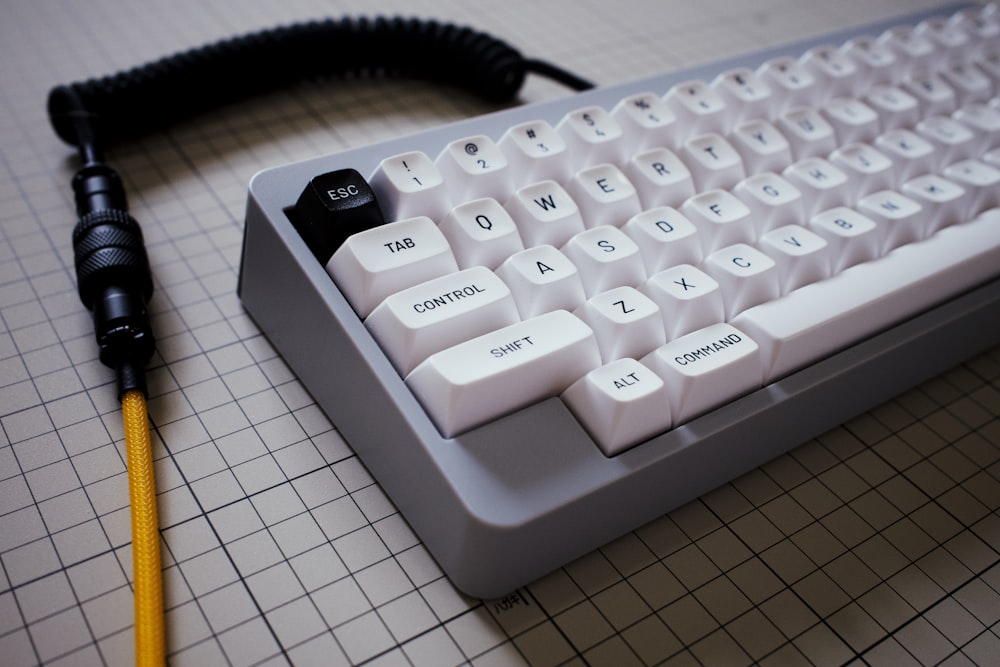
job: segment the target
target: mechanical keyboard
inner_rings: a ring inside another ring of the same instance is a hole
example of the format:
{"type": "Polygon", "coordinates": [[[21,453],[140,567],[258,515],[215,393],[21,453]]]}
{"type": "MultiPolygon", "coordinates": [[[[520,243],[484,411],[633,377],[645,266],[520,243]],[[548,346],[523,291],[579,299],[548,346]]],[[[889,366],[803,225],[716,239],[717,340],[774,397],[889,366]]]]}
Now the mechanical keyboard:
{"type": "Polygon", "coordinates": [[[263,171],[250,184],[239,289],[250,314],[376,477],[457,587],[477,597],[498,597],[694,498],[1000,341],[1000,10],[993,5],[915,15],[704,66],[495,113],[387,142],[263,171]]]}

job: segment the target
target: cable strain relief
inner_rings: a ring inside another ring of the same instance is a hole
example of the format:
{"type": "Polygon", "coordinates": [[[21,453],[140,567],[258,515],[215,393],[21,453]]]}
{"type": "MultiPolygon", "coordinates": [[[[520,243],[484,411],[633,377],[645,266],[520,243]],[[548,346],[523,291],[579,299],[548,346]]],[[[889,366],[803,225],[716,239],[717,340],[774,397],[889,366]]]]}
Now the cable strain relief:
{"type": "Polygon", "coordinates": [[[130,361],[124,361],[116,367],[116,380],[118,397],[119,403],[127,392],[131,390],[139,390],[148,400],[148,390],[145,377],[144,366],[130,361]]]}

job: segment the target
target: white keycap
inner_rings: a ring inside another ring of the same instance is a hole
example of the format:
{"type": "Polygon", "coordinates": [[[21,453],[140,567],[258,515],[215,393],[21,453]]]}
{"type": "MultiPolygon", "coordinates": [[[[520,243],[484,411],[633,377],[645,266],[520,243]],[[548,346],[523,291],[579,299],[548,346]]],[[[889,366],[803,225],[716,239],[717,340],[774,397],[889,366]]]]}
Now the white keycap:
{"type": "Polygon", "coordinates": [[[693,223],[677,210],[669,207],[658,207],[643,212],[629,220],[623,229],[638,245],[649,275],[679,264],[699,264],[703,257],[701,242],[696,228],[693,223]]]}
{"type": "Polygon", "coordinates": [[[524,247],[515,223],[506,210],[495,199],[485,198],[465,203],[452,209],[440,222],[439,228],[448,240],[459,266],[463,268],[480,265],[493,269],[511,255],[524,247]]]}
{"type": "Polygon", "coordinates": [[[875,84],[896,84],[902,74],[896,67],[897,55],[873,36],[862,36],[848,41],[841,47],[842,51],[859,65],[857,90],[862,91],[875,84]]]}
{"type": "Polygon", "coordinates": [[[444,236],[436,225],[427,217],[417,217],[382,225],[350,236],[333,255],[326,265],[326,269],[360,317],[365,318],[384,298],[396,292],[433,278],[458,270],[458,265],[444,236]]]}
{"type": "Polygon", "coordinates": [[[593,329],[604,363],[625,357],[639,358],[666,342],[663,320],[659,307],[648,297],[631,287],[621,286],[593,296],[573,312],[593,329]]]}
{"type": "Polygon", "coordinates": [[[561,397],[607,457],[612,456],[669,429],[672,423],[667,392],[662,379],[635,359],[624,358],[594,369],[567,389],[561,397]]]}
{"type": "Polygon", "coordinates": [[[577,205],[561,185],[554,181],[543,181],[520,189],[505,203],[505,207],[515,222],[525,246],[532,246],[546,244],[561,246],[573,235],[585,229],[582,217],[577,205]]]}
{"type": "Polygon", "coordinates": [[[670,342],[640,360],[664,380],[670,401],[670,408],[675,426],[683,424],[704,413],[761,387],[764,381],[758,345],[749,336],[728,324],[720,323],[697,331],[670,342]]]}
{"type": "Polygon", "coordinates": [[[789,225],[769,231],[760,238],[760,246],[767,256],[773,259],[777,265],[782,295],[803,286],[829,277],[831,273],[829,250],[830,246],[823,237],[799,225],[789,225]]]}
{"type": "Polygon", "coordinates": [[[842,146],[832,153],[829,158],[830,162],[839,168],[849,177],[849,199],[856,199],[876,191],[891,188],[895,185],[893,178],[894,174],[892,161],[883,153],[877,150],[867,143],[853,143],[842,146]]]}
{"type": "Polygon", "coordinates": [[[587,295],[591,296],[618,285],[638,285],[645,281],[646,275],[644,264],[637,244],[620,229],[613,226],[606,225],[589,229],[571,238],[562,249],[567,258],[577,267],[587,295]]]}
{"type": "Polygon", "coordinates": [[[853,96],[858,92],[857,85],[857,72],[858,68],[854,61],[840,51],[837,47],[829,45],[812,48],[805,52],[799,59],[803,66],[816,77],[818,86],[823,90],[825,99],[829,99],[840,96],[853,96]]]}
{"type": "Polygon", "coordinates": [[[593,106],[569,113],[560,121],[556,128],[568,145],[572,164],[578,169],[590,165],[608,162],[613,163],[622,163],[627,155],[627,147],[623,130],[617,121],[602,107],[593,106]]]}
{"type": "Polygon", "coordinates": [[[868,195],[857,202],[858,211],[875,221],[879,232],[880,254],[884,254],[897,247],[923,238],[927,233],[921,207],[919,203],[894,191],[885,190],[868,195]]]}
{"type": "Polygon", "coordinates": [[[810,216],[821,211],[848,203],[850,199],[850,184],[847,174],[827,160],[815,156],[794,163],[784,170],[782,175],[802,192],[806,215],[810,216]]]}
{"type": "Polygon", "coordinates": [[[985,149],[1000,147],[1000,110],[983,103],[973,103],[959,108],[952,113],[952,118],[964,125],[974,132],[976,144],[985,149]]]}
{"type": "Polygon", "coordinates": [[[936,54],[934,46],[926,37],[916,34],[910,26],[900,26],[886,31],[878,37],[880,43],[894,52],[898,58],[898,67],[902,77],[911,72],[924,70],[932,68],[934,64],[933,60],[936,54]]]}
{"type": "Polygon", "coordinates": [[[965,104],[989,100],[992,95],[992,85],[988,77],[974,65],[966,63],[958,63],[952,62],[941,69],[941,75],[955,90],[960,104],[965,104]]]}
{"type": "Polygon", "coordinates": [[[943,227],[968,220],[969,197],[963,187],[943,177],[933,174],[928,174],[904,183],[900,192],[918,203],[923,209],[922,219],[923,235],[928,236],[943,227]]]}
{"type": "Polygon", "coordinates": [[[774,114],[779,114],[788,108],[799,106],[814,106],[822,97],[822,92],[818,90],[815,77],[795,59],[791,57],[780,57],[766,62],[758,68],[757,74],[773,88],[776,104],[773,110],[774,114]]]}
{"type": "Polygon", "coordinates": [[[734,111],[733,116],[734,122],[755,119],[768,119],[773,117],[773,108],[774,96],[770,85],[749,68],[740,68],[721,73],[713,80],[711,86],[734,111]]]}
{"type": "Polygon", "coordinates": [[[620,226],[641,210],[638,193],[633,185],[617,166],[605,163],[580,170],[569,183],[568,192],[577,204],[586,227],[591,228],[604,225],[620,226]]]}
{"type": "Polygon", "coordinates": [[[481,336],[434,354],[414,369],[406,378],[407,383],[444,437],[451,437],[550,396],[557,396],[575,381],[600,364],[600,356],[591,328],[566,311],[554,311],[481,336]]]}
{"type": "Polygon", "coordinates": [[[677,121],[674,111],[660,96],[650,92],[631,95],[621,100],[612,111],[612,115],[622,128],[625,134],[625,140],[629,153],[650,147],[676,147],[680,141],[680,135],[683,129],[677,121]]]}
{"type": "Polygon", "coordinates": [[[846,268],[878,257],[880,253],[880,240],[877,226],[874,221],[849,208],[838,207],[821,212],[809,219],[808,228],[824,239],[830,246],[831,274],[835,274],[846,268]]]}
{"type": "Polygon", "coordinates": [[[916,97],[898,87],[883,85],[875,85],[867,91],[863,99],[879,116],[880,126],[885,130],[889,130],[901,128],[911,128],[920,118],[920,107],[916,97]]]}
{"type": "Polygon", "coordinates": [[[891,130],[876,138],[875,147],[887,155],[894,162],[894,181],[898,185],[916,176],[923,175],[932,171],[936,162],[934,146],[926,139],[909,130],[891,130]]]}
{"type": "Polygon", "coordinates": [[[684,160],[691,170],[693,178],[698,190],[706,190],[714,188],[729,189],[746,175],[740,155],[725,138],[714,132],[693,137],[685,142],[683,148],[684,160]]]}
{"type": "Polygon", "coordinates": [[[805,218],[805,209],[801,192],[792,184],[777,174],[766,172],[749,177],[740,182],[733,191],[736,196],[747,205],[751,212],[751,218],[754,222],[755,232],[757,236],[773,228],[802,222],[805,218]]]}
{"type": "Polygon", "coordinates": [[[695,186],[689,169],[671,150],[664,148],[653,148],[639,153],[631,158],[625,166],[625,173],[638,192],[640,201],[645,209],[663,205],[678,205],[686,199],[695,194],[695,186]]]}
{"type": "Polygon", "coordinates": [[[441,219],[451,207],[451,200],[444,180],[436,165],[423,152],[411,152],[384,159],[370,178],[369,182],[387,219],[393,221],[420,216],[427,216],[436,221],[441,219]]]}
{"type": "Polygon", "coordinates": [[[915,127],[916,133],[931,142],[935,149],[935,158],[934,169],[940,169],[954,162],[978,156],[982,147],[976,144],[973,132],[961,123],[947,116],[932,116],[921,120],[915,127]]]}
{"type": "Polygon", "coordinates": [[[813,109],[808,107],[793,107],[781,114],[777,120],[778,129],[788,139],[794,157],[798,159],[816,156],[825,156],[836,148],[836,138],[832,127],[823,116],[813,109]]]}
{"type": "Polygon", "coordinates": [[[1000,169],[976,160],[964,160],[949,166],[943,170],[942,175],[963,187],[969,193],[968,210],[968,217],[971,218],[986,210],[1000,205],[1000,169]]]}
{"type": "Polygon", "coordinates": [[[730,320],[737,314],[750,307],[778,297],[781,293],[777,266],[774,260],[750,245],[744,244],[735,244],[716,251],[707,256],[703,263],[704,270],[718,282],[722,291],[725,308],[725,320],[730,320]]]}
{"type": "Polygon", "coordinates": [[[701,270],[691,265],[684,264],[669,268],[651,276],[640,290],[661,308],[667,340],[671,340],[696,330],[724,320],[725,310],[721,289],[717,281],[701,270]]]}
{"type": "Polygon", "coordinates": [[[695,80],[673,85],[663,98],[674,110],[679,121],[685,129],[685,135],[689,136],[713,132],[725,132],[732,120],[729,116],[728,109],[722,97],[712,88],[704,82],[695,80]]]}
{"type": "Polygon", "coordinates": [[[539,245],[514,254],[496,269],[496,273],[510,288],[522,320],[547,312],[559,309],[572,310],[582,303],[586,297],[579,273],[575,265],[559,250],[549,245],[539,245]]]}
{"type": "Polygon", "coordinates": [[[868,337],[886,327],[950,297],[957,290],[976,285],[992,276],[1000,262],[1000,211],[993,210],[968,223],[945,228],[928,240],[903,247],[881,258],[793,292],[778,300],[746,311],[735,319],[733,325],[749,334],[761,347],[765,382],[776,380],[851,343],[868,337]]]}
{"type": "Polygon", "coordinates": [[[754,238],[754,228],[749,209],[746,205],[729,192],[724,190],[709,190],[686,200],[682,206],[681,211],[698,229],[703,251],[710,252],[730,244],[742,242],[752,242],[754,238]]]}
{"type": "Polygon", "coordinates": [[[480,266],[436,278],[391,295],[375,308],[365,321],[365,325],[379,343],[399,373],[404,377],[419,363],[431,354],[469,339],[519,321],[518,312],[507,286],[490,270],[480,266]]]}
{"type": "Polygon", "coordinates": [[[791,147],[788,141],[770,122],[759,120],[751,120],[738,125],[731,136],[731,143],[743,159],[746,172],[751,174],[767,171],[780,171],[792,161],[791,147]]]}
{"type": "Polygon", "coordinates": [[[952,23],[944,15],[926,19],[917,24],[914,29],[916,33],[926,37],[934,44],[942,60],[951,62],[964,60],[969,56],[970,42],[970,35],[964,30],[952,23]]]}
{"type": "Polygon", "coordinates": [[[454,141],[448,144],[437,158],[436,163],[448,187],[453,202],[461,202],[484,197],[505,197],[511,188],[512,180],[506,156],[490,138],[483,135],[478,135],[454,141]]]}
{"type": "Polygon", "coordinates": [[[922,71],[905,77],[901,83],[902,87],[919,101],[922,115],[926,116],[950,113],[957,105],[957,97],[952,87],[944,81],[938,73],[922,71]]]}
{"type": "Polygon", "coordinates": [[[823,114],[833,128],[838,144],[842,145],[846,143],[872,141],[881,132],[877,113],[867,105],[856,99],[839,97],[828,100],[821,108],[823,114]]]}
{"type": "Polygon", "coordinates": [[[515,181],[518,186],[545,180],[564,182],[570,178],[573,170],[568,147],[562,136],[545,121],[531,121],[513,126],[506,131],[498,144],[505,153],[511,166],[511,172],[515,181]]]}

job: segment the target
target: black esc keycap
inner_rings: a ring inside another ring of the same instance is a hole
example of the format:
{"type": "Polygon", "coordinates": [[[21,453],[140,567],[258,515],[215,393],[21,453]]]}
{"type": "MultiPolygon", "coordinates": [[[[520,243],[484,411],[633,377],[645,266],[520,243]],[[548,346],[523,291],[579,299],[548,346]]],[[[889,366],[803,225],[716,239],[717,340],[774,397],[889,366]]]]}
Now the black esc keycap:
{"type": "Polygon", "coordinates": [[[321,264],[325,265],[339,246],[352,234],[385,224],[385,220],[371,187],[355,169],[341,169],[313,177],[299,197],[289,217],[302,238],[321,264]]]}

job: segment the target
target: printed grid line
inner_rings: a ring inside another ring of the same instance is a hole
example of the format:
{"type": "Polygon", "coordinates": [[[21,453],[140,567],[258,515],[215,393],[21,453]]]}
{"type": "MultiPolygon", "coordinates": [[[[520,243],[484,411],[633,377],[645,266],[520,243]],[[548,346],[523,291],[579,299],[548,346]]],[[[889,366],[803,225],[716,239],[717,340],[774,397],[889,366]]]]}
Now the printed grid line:
{"type": "MultiPolygon", "coordinates": [[[[381,119],[367,124],[355,109],[337,112],[331,129],[328,96],[303,89],[234,119],[221,113],[116,153],[145,222],[158,283],[153,316],[164,335],[150,377],[170,619],[178,662],[403,662],[414,665],[453,662],[559,664],[581,658],[592,664],[782,661],[794,655],[814,662],[907,657],[933,662],[995,655],[999,580],[997,351],[993,351],[501,600],[481,603],[456,593],[344,443],[239,308],[233,293],[245,183],[256,168],[477,113],[475,102],[447,100],[409,84],[392,84],[393,100],[374,88],[356,92],[357,106],[381,119]],[[345,493],[310,506],[309,493],[336,483],[345,493]],[[432,110],[426,117],[408,118],[413,106],[432,110]],[[242,459],[249,435],[257,455],[242,459]],[[195,479],[206,464],[219,470],[195,479]],[[254,560],[264,550],[278,561],[254,560]],[[293,627],[312,618],[311,630],[293,627]]],[[[64,169],[36,107],[6,95],[4,136],[19,139],[0,153],[4,170],[0,298],[0,387],[6,400],[0,420],[0,534],[39,537],[0,551],[0,651],[12,660],[128,663],[131,650],[128,540],[121,429],[71,284],[64,169]],[[18,579],[26,560],[38,575],[18,579]]],[[[125,51],[149,48],[135,39],[124,48],[95,50],[64,21],[52,20],[64,47],[99,72],[125,51]]],[[[570,59],[622,77],[633,69],[555,45],[570,59]]],[[[38,62],[47,84],[68,79],[51,56],[38,62]]],[[[210,23],[228,33],[240,28],[232,14],[213,12],[210,23]]],[[[487,24],[508,25],[516,11],[490,15],[477,8],[487,24]]],[[[129,14],[111,23],[124,28],[150,18],[129,14]]],[[[63,3],[38,3],[51,20],[63,3]]],[[[260,24],[280,19],[255,6],[260,24]]],[[[686,47],[675,58],[703,57],[686,47]]],[[[460,13],[457,4],[432,9],[460,13]]],[[[111,18],[113,4],[97,10],[111,18]]],[[[585,32],[596,24],[576,21],[585,32]]]]}

